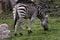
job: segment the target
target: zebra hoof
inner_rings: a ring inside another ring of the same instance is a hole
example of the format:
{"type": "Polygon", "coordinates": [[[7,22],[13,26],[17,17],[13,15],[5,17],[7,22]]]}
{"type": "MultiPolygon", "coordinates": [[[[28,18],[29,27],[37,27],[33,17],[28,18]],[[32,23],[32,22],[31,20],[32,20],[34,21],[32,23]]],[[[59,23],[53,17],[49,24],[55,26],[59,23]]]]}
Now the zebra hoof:
{"type": "Polygon", "coordinates": [[[24,34],[20,33],[18,33],[22,36],[24,34]]]}
{"type": "Polygon", "coordinates": [[[28,28],[27,26],[26,28],[28,28]]]}
{"type": "Polygon", "coordinates": [[[32,32],[31,30],[28,30],[28,31],[29,36],[32,32]]]}
{"type": "Polygon", "coordinates": [[[17,36],[17,33],[13,34],[16,36],[17,36]]]}
{"type": "Polygon", "coordinates": [[[48,31],[48,28],[43,29],[46,31],[48,31]]]}

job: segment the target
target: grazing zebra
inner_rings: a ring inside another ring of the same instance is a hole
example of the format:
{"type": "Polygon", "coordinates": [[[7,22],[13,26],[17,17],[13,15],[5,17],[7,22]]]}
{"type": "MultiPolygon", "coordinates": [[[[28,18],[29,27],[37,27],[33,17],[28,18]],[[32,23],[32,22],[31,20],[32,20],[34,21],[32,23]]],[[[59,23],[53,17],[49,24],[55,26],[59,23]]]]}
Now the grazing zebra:
{"type": "MultiPolygon", "coordinates": [[[[23,20],[23,18],[27,18],[29,23],[28,23],[28,34],[30,34],[32,31],[31,31],[31,25],[34,19],[36,18],[37,15],[37,9],[33,6],[29,4],[28,6],[27,4],[19,3],[17,5],[15,5],[15,7],[13,8],[13,13],[14,15],[13,16],[14,16],[14,20],[15,20],[14,27],[15,27],[15,33],[16,33],[17,24],[20,26],[19,28],[20,29],[20,35],[22,35],[22,20],[23,20]],[[19,21],[17,22],[17,20],[19,21]],[[18,19],[19,19],[19,20],[18,19]]],[[[15,35],[16,35],[16,34],[15,35]]]]}
{"type": "Polygon", "coordinates": [[[22,33],[22,24],[23,18],[27,18],[28,20],[28,33],[29,35],[32,31],[31,30],[31,25],[34,19],[37,17],[40,19],[41,19],[41,23],[44,28],[44,30],[48,30],[47,19],[47,15],[43,14],[45,13],[40,10],[40,6],[35,7],[35,6],[32,5],[34,4],[27,3],[29,4],[25,3],[18,3],[13,7],[13,11],[14,21],[15,33],[16,36],[16,30],[18,25],[19,27],[20,35],[24,35],[22,33]],[[38,7],[38,8],[37,9],[37,7],[38,7]]]}

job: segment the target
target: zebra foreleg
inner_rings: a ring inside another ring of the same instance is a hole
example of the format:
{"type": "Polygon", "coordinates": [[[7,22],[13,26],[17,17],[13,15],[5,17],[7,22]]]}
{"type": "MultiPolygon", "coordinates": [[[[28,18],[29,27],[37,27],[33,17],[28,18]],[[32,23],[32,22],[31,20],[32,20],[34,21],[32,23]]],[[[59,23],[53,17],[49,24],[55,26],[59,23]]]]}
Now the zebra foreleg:
{"type": "Polygon", "coordinates": [[[28,34],[30,35],[32,33],[31,28],[32,23],[36,16],[32,16],[32,18],[30,19],[28,19],[29,24],[28,25],[28,34]]]}
{"type": "Polygon", "coordinates": [[[31,29],[31,25],[32,23],[31,19],[28,19],[28,32],[29,36],[31,32],[32,33],[31,29]]]}

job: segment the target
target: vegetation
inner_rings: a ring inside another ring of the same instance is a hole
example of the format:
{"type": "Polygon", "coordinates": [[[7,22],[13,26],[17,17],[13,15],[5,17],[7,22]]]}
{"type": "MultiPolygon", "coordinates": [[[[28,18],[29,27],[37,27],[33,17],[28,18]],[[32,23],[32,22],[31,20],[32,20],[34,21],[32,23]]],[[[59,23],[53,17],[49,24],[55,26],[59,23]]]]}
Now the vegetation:
{"type": "MultiPolygon", "coordinates": [[[[49,17],[48,21],[48,25],[49,29],[48,31],[44,31],[42,25],[41,27],[41,23],[40,20],[36,18],[33,23],[32,25],[32,29],[33,33],[29,36],[27,32],[27,27],[26,29],[28,22],[27,24],[27,19],[24,19],[23,26],[23,34],[25,35],[21,36],[18,34],[19,35],[15,37],[14,34],[13,26],[13,22],[14,22],[12,18],[8,19],[3,19],[5,20],[1,19],[0,20],[0,24],[4,23],[8,23],[6,24],[10,25],[11,35],[9,36],[12,36],[3,40],[60,40],[60,18],[58,17],[49,17]]],[[[17,33],[19,33],[18,30],[17,33]]]]}
{"type": "MultiPolygon", "coordinates": [[[[51,10],[51,13],[54,13],[55,15],[54,17],[51,17],[49,16],[49,18],[48,18],[48,28],[50,29],[48,31],[44,31],[43,27],[41,26],[41,21],[38,18],[35,19],[34,22],[32,23],[32,31],[34,32],[31,35],[28,35],[28,33],[27,33],[27,28],[26,27],[27,27],[27,24],[28,24],[27,19],[22,20],[24,21],[22,25],[23,25],[23,34],[25,35],[21,36],[18,34],[18,36],[15,37],[14,35],[13,23],[14,23],[14,20],[13,20],[13,14],[10,12],[0,14],[0,24],[7,23],[8,24],[11,31],[10,37],[3,40],[60,40],[60,17],[56,17],[56,14],[58,14],[59,15],[60,14],[60,9],[59,8],[57,9],[58,11],[56,11],[55,9],[50,9],[51,10]],[[59,14],[58,13],[59,13],[59,14]]],[[[55,4],[60,4],[60,0],[55,0],[55,2],[54,2],[55,4]]],[[[19,33],[17,29],[17,33],[19,33]]]]}

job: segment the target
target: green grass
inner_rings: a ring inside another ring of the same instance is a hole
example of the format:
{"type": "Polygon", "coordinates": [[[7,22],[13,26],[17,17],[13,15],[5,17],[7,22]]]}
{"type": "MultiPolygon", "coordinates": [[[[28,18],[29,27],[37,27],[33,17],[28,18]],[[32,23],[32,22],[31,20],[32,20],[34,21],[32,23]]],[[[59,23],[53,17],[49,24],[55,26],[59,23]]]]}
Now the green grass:
{"type": "MultiPolygon", "coordinates": [[[[3,40],[60,40],[60,17],[49,17],[48,22],[48,26],[49,30],[48,31],[44,31],[43,27],[41,25],[41,21],[40,20],[36,18],[32,24],[32,29],[33,33],[29,36],[28,35],[27,30],[26,26],[27,28],[28,23],[26,19],[24,20],[23,25],[23,34],[25,35],[21,36],[18,34],[19,35],[15,37],[14,35],[13,24],[14,20],[13,22],[12,14],[8,13],[4,13],[6,14],[0,14],[0,24],[7,23],[8,24],[11,31],[11,35],[9,36],[12,36],[3,40]]],[[[54,3],[56,4],[60,4],[60,0],[56,0],[54,3]]],[[[59,11],[57,12],[60,12],[60,9],[58,9],[59,11]]],[[[18,30],[17,33],[19,33],[18,30]]],[[[39,2],[39,1],[38,0],[38,2],[39,2]]],[[[51,9],[51,11],[52,11],[52,10],[51,9]]]]}
{"type": "Polygon", "coordinates": [[[59,3],[60,0],[53,0],[56,2],[53,3],[60,4],[60,1],[59,3]]]}
{"type": "MultiPolygon", "coordinates": [[[[33,33],[29,36],[28,37],[27,29],[28,28],[26,28],[28,24],[26,19],[24,20],[23,25],[23,34],[25,35],[21,36],[18,34],[18,36],[15,37],[14,35],[13,24],[13,19],[3,19],[5,20],[1,19],[0,22],[0,24],[5,23],[9,24],[11,32],[11,35],[9,36],[12,36],[3,40],[60,40],[60,17],[49,17],[48,21],[48,25],[49,29],[48,31],[44,31],[42,25],[41,27],[41,23],[40,20],[36,18],[32,24],[32,29],[33,33]]],[[[18,31],[16,32],[18,33],[18,31]]]]}

